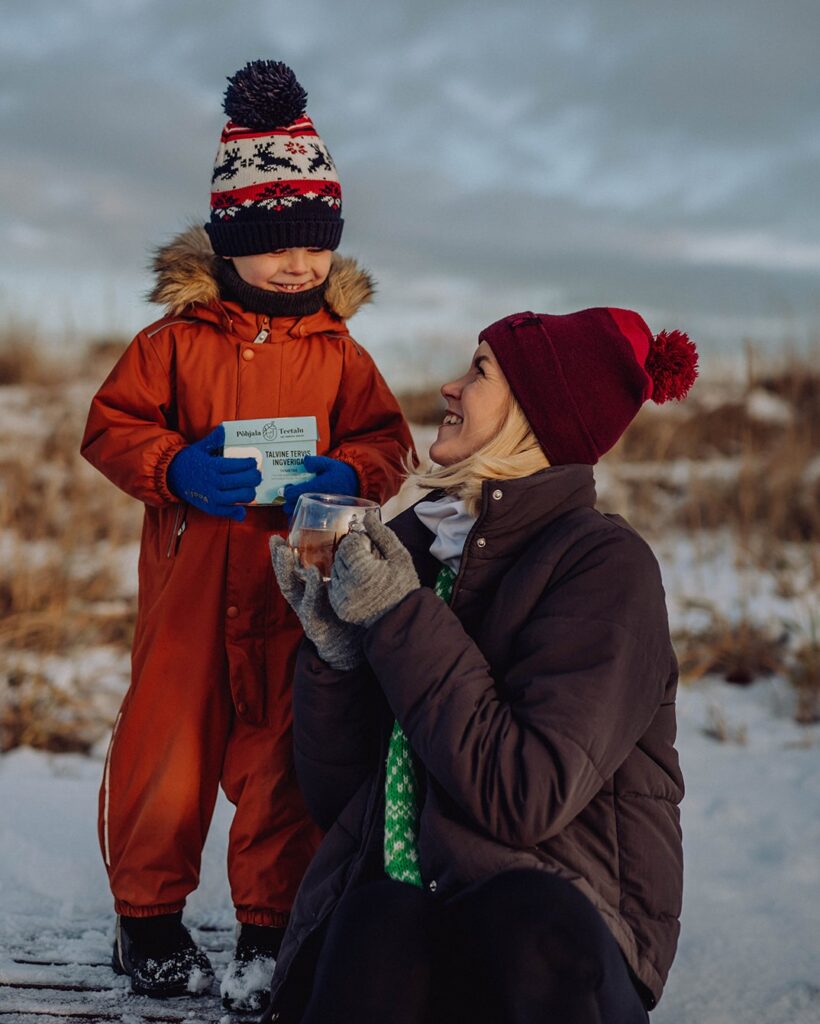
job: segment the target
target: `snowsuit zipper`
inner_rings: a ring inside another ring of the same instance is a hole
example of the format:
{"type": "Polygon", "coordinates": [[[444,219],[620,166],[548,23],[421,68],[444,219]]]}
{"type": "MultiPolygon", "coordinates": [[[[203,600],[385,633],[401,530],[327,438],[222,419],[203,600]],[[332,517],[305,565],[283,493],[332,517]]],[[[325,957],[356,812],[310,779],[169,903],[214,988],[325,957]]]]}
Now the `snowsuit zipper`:
{"type": "Polygon", "coordinates": [[[169,541],[166,557],[170,558],[178,552],[181,538],[187,527],[187,517],[188,505],[179,505],[176,510],[173,529],[169,541]]]}

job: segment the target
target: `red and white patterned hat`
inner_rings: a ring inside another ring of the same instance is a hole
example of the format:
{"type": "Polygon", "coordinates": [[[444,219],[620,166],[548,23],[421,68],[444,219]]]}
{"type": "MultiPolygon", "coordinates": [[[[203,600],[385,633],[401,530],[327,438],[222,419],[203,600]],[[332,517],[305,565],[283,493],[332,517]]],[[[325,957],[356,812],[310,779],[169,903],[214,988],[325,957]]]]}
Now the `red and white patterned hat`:
{"type": "Polygon", "coordinates": [[[305,112],[307,95],[290,68],[281,62],[259,60],[249,63],[230,78],[223,105],[229,120],[223,130],[212,176],[210,220],[205,226],[216,254],[224,256],[244,256],[293,247],[338,248],[343,225],[341,187],[336,169],[328,149],[305,112]]]}

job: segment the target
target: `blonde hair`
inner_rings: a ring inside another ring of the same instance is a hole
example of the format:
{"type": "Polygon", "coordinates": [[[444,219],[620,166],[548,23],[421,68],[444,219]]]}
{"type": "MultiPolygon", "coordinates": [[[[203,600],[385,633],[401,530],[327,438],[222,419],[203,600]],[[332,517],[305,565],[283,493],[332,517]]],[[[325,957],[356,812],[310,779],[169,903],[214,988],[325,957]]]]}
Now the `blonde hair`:
{"type": "Polygon", "coordinates": [[[488,479],[503,480],[524,477],[549,467],[550,463],[539,444],[517,400],[510,394],[507,412],[500,428],[493,438],[471,455],[450,466],[436,467],[430,462],[426,468],[418,469],[412,463],[408,463],[408,483],[427,490],[441,489],[465,501],[469,514],[476,515],[480,512],[483,481],[488,479]]]}

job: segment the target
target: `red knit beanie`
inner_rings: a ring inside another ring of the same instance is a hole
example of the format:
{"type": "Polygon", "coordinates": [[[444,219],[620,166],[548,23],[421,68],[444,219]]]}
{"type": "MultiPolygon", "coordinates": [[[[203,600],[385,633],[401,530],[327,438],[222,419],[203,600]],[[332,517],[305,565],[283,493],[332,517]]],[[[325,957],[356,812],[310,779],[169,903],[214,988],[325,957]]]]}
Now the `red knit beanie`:
{"type": "Polygon", "coordinates": [[[488,342],[551,465],[576,463],[593,464],[617,442],[646,399],[659,403],[685,397],[697,376],[697,351],[685,333],[674,331],[653,336],[643,319],[633,311],[614,308],[594,308],[564,315],[520,313],[503,318],[482,331],[478,340],[488,342]]]}

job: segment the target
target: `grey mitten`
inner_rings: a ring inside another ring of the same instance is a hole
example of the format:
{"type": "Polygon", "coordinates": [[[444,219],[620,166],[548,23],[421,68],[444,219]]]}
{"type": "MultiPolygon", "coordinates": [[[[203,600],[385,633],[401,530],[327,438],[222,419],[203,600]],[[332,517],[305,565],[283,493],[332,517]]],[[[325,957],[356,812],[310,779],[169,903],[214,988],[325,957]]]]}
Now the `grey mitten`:
{"type": "Polygon", "coordinates": [[[346,671],[354,668],[363,662],[361,627],[340,620],[331,608],[328,598],[327,588],[316,565],[304,568],[283,537],[274,534],[269,543],[273,568],[282,593],[298,617],[306,635],[314,644],[320,657],[333,668],[346,671]]]}
{"type": "Polygon", "coordinates": [[[381,523],[377,515],[368,512],[365,516],[365,529],[359,533],[351,532],[341,541],[334,560],[329,587],[329,597],[331,606],[341,620],[369,627],[413,591],[421,586],[410,554],[393,531],[381,523]]]}

